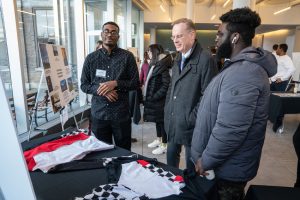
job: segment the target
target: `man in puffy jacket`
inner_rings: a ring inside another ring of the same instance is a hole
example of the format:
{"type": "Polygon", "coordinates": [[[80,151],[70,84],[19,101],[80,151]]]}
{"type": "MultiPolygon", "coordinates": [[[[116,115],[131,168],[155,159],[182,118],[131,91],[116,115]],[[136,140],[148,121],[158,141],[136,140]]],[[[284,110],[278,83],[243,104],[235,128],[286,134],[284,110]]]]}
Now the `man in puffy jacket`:
{"type": "Polygon", "coordinates": [[[268,78],[276,74],[277,64],[275,57],[271,53],[258,48],[251,47],[252,39],[255,34],[255,28],[260,25],[261,21],[259,15],[248,8],[240,8],[229,11],[220,17],[222,23],[219,28],[216,39],[218,51],[217,56],[226,60],[223,68],[219,74],[215,77],[207,87],[198,110],[196,124],[193,134],[191,150],[192,158],[195,162],[195,169],[198,174],[206,175],[206,170],[214,170],[216,175],[218,192],[220,199],[224,199],[238,200],[243,198],[244,194],[244,188],[247,182],[256,176],[260,160],[262,148],[264,141],[268,115],[270,88],[268,78]]]}

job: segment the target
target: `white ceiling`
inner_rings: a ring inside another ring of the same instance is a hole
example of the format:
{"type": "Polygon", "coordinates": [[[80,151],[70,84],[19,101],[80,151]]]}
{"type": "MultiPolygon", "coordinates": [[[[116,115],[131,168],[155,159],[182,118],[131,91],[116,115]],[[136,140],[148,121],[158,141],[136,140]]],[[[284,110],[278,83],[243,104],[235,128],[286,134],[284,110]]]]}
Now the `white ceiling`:
{"type": "MultiPolygon", "coordinates": [[[[262,10],[266,7],[275,6],[283,6],[283,7],[291,5],[291,6],[296,8],[300,10],[300,0],[256,0],[256,6],[259,6],[259,9],[262,10]]],[[[137,1],[141,1],[145,3],[151,11],[152,8],[159,7],[162,3],[165,4],[172,6],[180,6],[186,4],[186,0],[135,0],[137,1]]],[[[273,25],[264,24],[257,28],[257,33],[261,33],[278,30],[281,29],[295,29],[297,25],[284,24],[278,25],[273,25]]],[[[145,34],[150,32],[150,28],[163,29],[171,29],[171,23],[168,22],[164,23],[159,22],[159,23],[152,22],[150,23],[145,22],[144,27],[145,34]]],[[[195,3],[199,5],[206,6],[207,6],[209,10],[210,8],[216,6],[214,5],[221,6],[227,1],[225,0],[195,0],[195,3]]],[[[217,30],[217,28],[214,23],[197,23],[195,27],[199,30],[217,30]]],[[[232,4],[233,0],[226,6],[228,7],[232,7],[232,4]]]]}

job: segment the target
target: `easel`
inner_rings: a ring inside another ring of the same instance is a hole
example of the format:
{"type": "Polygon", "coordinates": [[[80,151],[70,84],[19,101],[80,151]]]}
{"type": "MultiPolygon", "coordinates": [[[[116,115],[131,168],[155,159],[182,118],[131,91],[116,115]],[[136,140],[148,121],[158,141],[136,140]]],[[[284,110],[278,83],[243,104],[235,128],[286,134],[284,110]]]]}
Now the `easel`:
{"type": "MultiPolygon", "coordinates": [[[[68,109],[68,106],[65,106],[61,108],[59,112],[60,114],[60,120],[62,131],[66,130],[64,128],[64,124],[69,120],[67,119],[64,123],[64,116],[63,111],[64,109],[68,109]]],[[[69,102],[70,106],[70,109],[73,116],[77,131],[78,130],[79,130],[78,122],[77,121],[76,116],[72,108],[71,103],[73,100],[73,99],[69,102]]]]}
{"type": "Polygon", "coordinates": [[[40,96],[40,94],[41,86],[44,75],[44,68],[42,71],[42,74],[41,74],[38,88],[35,102],[34,108],[33,110],[35,111],[31,113],[31,118],[30,127],[29,129],[27,141],[31,140],[30,139],[31,134],[32,130],[33,122],[34,121],[32,115],[35,116],[36,116],[36,113],[38,109],[37,110],[38,104],[38,100],[40,96]]]}

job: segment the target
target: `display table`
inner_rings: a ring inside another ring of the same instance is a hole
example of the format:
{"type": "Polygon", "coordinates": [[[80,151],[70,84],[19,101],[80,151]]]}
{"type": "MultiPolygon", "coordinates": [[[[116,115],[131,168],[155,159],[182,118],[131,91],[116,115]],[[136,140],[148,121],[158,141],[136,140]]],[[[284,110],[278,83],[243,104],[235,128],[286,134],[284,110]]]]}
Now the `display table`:
{"type": "MultiPolygon", "coordinates": [[[[65,172],[58,173],[52,174],[45,174],[40,171],[30,172],[31,179],[37,199],[48,200],[63,200],[74,199],[74,197],[81,197],[92,191],[92,189],[100,185],[108,183],[106,173],[106,169],[90,169],[88,170],[84,170],[65,172]]],[[[115,149],[99,152],[95,152],[86,156],[92,159],[93,158],[99,158],[120,156],[124,156],[133,154],[132,152],[116,147],[115,149]]],[[[198,186],[199,184],[204,193],[206,197],[210,198],[214,194],[215,185],[214,181],[210,181],[205,178],[199,177],[196,180],[198,186]]],[[[33,140],[29,142],[24,142],[22,145],[23,150],[27,150],[52,139],[60,135],[60,133],[56,134],[50,135],[37,139],[33,140]]],[[[179,196],[174,197],[174,196],[167,197],[162,199],[189,199],[190,191],[188,187],[184,187],[186,188],[182,189],[183,193],[179,196]]],[[[182,170],[171,167],[161,163],[159,163],[158,166],[164,168],[164,169],[180,175],[182,174],[182,170]]]]}
{"type": "Polygon", "coordinates": [[[281,187],[277,186],[269,186],[255,185],[251,185],[248,190],[246,196],[244,200],[299,200],[300,198],[300,188],[281,187]]]}
{"type": "Polygon", "coordinates": [[[300,93],[295,94],[291,93],[279,93],[275,92],[277,93],[272,93],[270,96],[269,116],[268,120],[269,119],[272,123],[276,123],[277,122],[277,118],[284,115],[285,114],[296,114],[300,113],[300,93]]]}

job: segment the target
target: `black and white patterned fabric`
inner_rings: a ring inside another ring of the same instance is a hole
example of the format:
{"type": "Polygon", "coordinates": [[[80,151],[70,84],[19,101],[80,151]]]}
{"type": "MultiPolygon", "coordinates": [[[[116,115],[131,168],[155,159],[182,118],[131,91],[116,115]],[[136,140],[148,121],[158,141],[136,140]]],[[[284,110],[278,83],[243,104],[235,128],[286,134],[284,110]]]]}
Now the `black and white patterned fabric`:
{"type": "Polygon", "coordinates": [[[101,200],[124,200],[128,199],[128,196],[132,196],[132,200],[146,200],[150,199],[143,195],[141,196],[140,194],[136,193],[128,188],[124,186],[116,184],[107,184],[105,185],[101,185],[93,190],[93,192],[84,196],[85,197],[76,197],[75,200],[101,200]],[[123,197],[122,193],[126,195],[127,197],[123,197]]]}
{"type": "Polygon", "coordinates": [[[60,135],[61,138],[68,136],[74,135],[78,135],[79,133],[83,133],[87,135],[88,135],[88,131],[84,129],[80,129],[76,131],[73,131],[60,135]]]}
{"type": "Polygon", "coordinates": [[[172,173],[169,171],[165,171],[164,169],[156,167],[156,166],[146,161],[142,160],[138,160],[137,162],[142,165],[145,169],[147,169],[152,172],[164,178],[165,178],[170,181],[175,182],[175,181],[180,183],[184,183],[184,180],[182,176],[177,176],[172,173]]]}
{"type": "Polygon", "coordinates": [[[134,155],[124,156],[116,157],[102,158],[103,164],[103,166],[106,166],[110,163],[116,160],[120,160],[133,159],[138,159],[138,154],[132,154],[134,155]]]}
{"type": "Polygon", "coordinates": [[[113,178],[109,179],[110,184],[106,185],[102,185],[97,188],[93,190],[93,192],[80,198],[76,198],[76,200],[97,199],[119,199],[144,200],[152,198],[160,198],[172,195],[178,195],[183,192],[181,190],[185,185],[184,180],[182,176],[177,176],[172,173],[156,166],[145,160],[137,160],[132,156],[127,156],[111,158],[105,158],[106,165],[107,169],[108,177],[113,176],[113,178]],[[128,161],[132,159],[136,160],[129,162],[128,161]]]}

